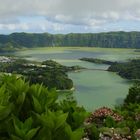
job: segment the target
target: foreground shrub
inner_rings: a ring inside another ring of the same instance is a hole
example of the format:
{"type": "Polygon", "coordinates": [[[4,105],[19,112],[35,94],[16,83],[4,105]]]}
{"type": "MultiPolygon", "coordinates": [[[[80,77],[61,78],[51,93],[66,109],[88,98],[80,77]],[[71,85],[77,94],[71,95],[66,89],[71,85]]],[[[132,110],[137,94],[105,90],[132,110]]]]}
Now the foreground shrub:
{"type": "Polygon", "coordinates": [[[48,88],[38,84],[34,85],[29,85],[29,83],[15,76],[2,76],[0,79],[0,139],[11,140],[68,140],[79,140],[83,137],[84,133],[84,128],[82,125],[83,121],[87,115],[84,109],[77,107],[76,101],[73,106],[71,101],[65,101],[60,104],[57,102],[58,97],[57,93],[55,89],[48,90],[48,88]],[[69,109],[71,106],[71,112],[69,109]],[[78,122],[78,118],[81,118],[78,122]],[[78,124],[74,124],[75,121],[78,124]]]}

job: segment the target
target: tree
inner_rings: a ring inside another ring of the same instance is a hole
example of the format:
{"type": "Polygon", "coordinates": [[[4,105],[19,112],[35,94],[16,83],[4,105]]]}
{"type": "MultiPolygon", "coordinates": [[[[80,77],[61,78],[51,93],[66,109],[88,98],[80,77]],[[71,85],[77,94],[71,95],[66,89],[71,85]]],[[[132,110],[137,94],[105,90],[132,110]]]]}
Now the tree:
{"type": "Polygon", "coordinates": [[[140,103],[140,84],[138,83],[136,84],[132,87],[129,89],[129,93],[126,98],[125,101],[126,104],[133,103],[140,103]]]}

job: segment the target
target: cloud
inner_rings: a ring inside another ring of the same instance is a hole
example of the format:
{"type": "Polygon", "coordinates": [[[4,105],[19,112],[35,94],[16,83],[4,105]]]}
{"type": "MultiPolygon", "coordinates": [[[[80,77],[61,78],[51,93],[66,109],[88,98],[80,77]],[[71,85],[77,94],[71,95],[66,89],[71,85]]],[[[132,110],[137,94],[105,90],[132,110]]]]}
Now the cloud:
{"type": "Polygon", "coordinates": [[[0,29],[2,30],[6,29],[5,30],[7,29],[12,31],[16,29],[27,30],[29,29],[29,26],[28,25],[24,23],[19,23],[21,24],[0,24],[0,29]]]}
{"type": "MultiPolygon", "coordinates": [[[[17,29],[18,30],[22,29],[23,30],[35,30],[35,28],[39,28],[41,31],[50,30],[52,27],[54,31],[59,31],[70,30],[66,28],[71,28],[75,29],[77,26],[80,30],[82,27],[85,31],[87,30],[101,28],[101,26],[112,23],[116,23],[120,21],[129,22],[134,21],[139,22],[140,20],[140,0],[4,0],[0,0],[1,3],[0,8],[0,30],[4,29],[13,30],[17,29]],[[38,17],[42,17],[43,19],[38,21],[32,19],[38,19],[38,17]],[[25,19],[31,20],[31,22],[26,21],[22,21],[22,18],[25,19]]],[[[106,31],[106,27],[104,27],[105,29],[106,31]]]]}

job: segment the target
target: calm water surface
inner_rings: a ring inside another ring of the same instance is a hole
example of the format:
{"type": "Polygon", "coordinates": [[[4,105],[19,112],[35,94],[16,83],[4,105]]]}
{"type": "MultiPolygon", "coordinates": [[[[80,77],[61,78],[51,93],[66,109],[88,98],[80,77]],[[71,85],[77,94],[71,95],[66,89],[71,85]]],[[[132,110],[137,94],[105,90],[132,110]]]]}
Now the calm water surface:
{"type": "MultiPolygon", "coordinates": [[[[128,92],[128,90],[131,84],[128,80],[122,78],[116,74],[111,72],[96,70],[83,70],[80,72],[72,72],[68,74],[71,79],[73,80],[75,88],[74,95],[78,102],[78,104],[84,106],[87,110],[91,111],[102,106],[105,106],[112,107],[115,105],[122,103],[128,92]]],[[[20,52],[19,51],[16,55],[25,57],[30,60],[34,60],[41,61],[48,59],[52,59],[55,60],[60,63],[67,66],[78,65],[88,68],[97,69],[103,69],[103,70],[108,68],[108,65],[106,65],[100,64],[102,65],[86,62],[85,62],[78,60],[79,58],[86,57],[99,58],[114,61],[127,61],[127,60],[132,58],[136,58],[140,56],[140,53],[137,53],[133,51],[135,50],[123,49],[109,49],[91,48],[93,49],[87,48],[38,48],[36,49],[27,50],[20,52]]]]}

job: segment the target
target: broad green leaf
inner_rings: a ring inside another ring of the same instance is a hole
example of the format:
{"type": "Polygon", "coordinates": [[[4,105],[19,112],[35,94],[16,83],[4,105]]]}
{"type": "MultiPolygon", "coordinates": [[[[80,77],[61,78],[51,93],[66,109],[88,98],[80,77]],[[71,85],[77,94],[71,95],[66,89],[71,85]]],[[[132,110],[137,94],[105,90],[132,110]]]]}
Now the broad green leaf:
{"type": "Polygon", "coordinates": [[[53,129],[54,127],[54,125],[53,118],[46,113],[47,114],[42,114],[40,115],[36,113],[36,116],[38,120],[39,120],[43,127],[44,126],[50,128],[48,129],[53,129]]]}
{"type": "Polygon", "coordinates": [[[29,92],[30,90],[30,94],[31,92],[35,97],[39,97],[42,91],[43,87],[42,85],[36,84],[37,85],[33,85],[31,86],[29,92]]]}
{"type": "Polygon", "coordinates": [[[12,140],[24,140],[16,136],[12,135],[11,136],[12,140]]]}
{"type": "Polygon", "coordinates": [[[72,133],[72,132],[71,128],[69,124],[66,124],[65,127],[65,132],[69,134],[69,137],[72,133]]]}
{"type": "Polygon", "coordinates": [[[34,139],[37,140],[52,140],[52,136],[53,134],[49,128],[45,127],[44,127],[40,129],[37,135],[34,139]]]}
{"type": "Polygon", "coordinates": [[[21,79],[16,80],[14,83],[8,83],[9,93],[10,91],[13,97],[14,95],[14,98],[18,98],[16,97],[19,96],[22,92],[26,93],[27,92],[29,88],[29,84],[27,83],[25,83],[25,81],[21,79]]]}
{"type": "Polygon", "coordinates": [[[32,96],[33,100],[34,108],[37,113],[42,113],[42,109],[41,105],[36,97],[32,96]]]}
{"type": "Polygon", "coordinates": [[[68,135],[69,139],[71,138],[72,133],[71,126],[68,124],[66,124],[64,129],[66,130],[64,130],[67,135],[68,135]]]}
{"type": "Polygon", "coordinates": [[[38,94],[38,98],[39,97],[43,88],[42,84],[37,86],[35,84],[36,90],[35,92],[38,94]]]}
{"type": "Polygon", "coordinates": [[[61,128],[61,124],[62,126],[66,121],[68,114],[63,114],[61,115],[56,118],[57,120],[56,119],[55,130],[57,130],[60,126],[61,128]]]}
{"type": "Polygon", "coordinates": [[[6,116],[7,118],[10,113],[11,113],[13,105],[12,103],[6,106],[0,106],[0,120],[2,120],[6,118],[6,116]]]}
{"type": "Polygon", "coordinates": [[[25,133],[30,130],[33,122],[32,118],[31,117],[27,119],[26,119],[23,125],[23,128],[25,133]]]}
{"type": "Polygon", "coordinates": [[[6,85],[2,85],[0,89],[0,96],[4,94],[6,89],[5,86],[6,85]]]}
{"type": "Polygon", "coordinates": [[[16,101],[17,104],[21,106],[23,103],[25,99],[26,93],[24,92],[22,92],[18,97],[16,101]]]}
{"type": "Polygon", "coordinates": [[[82,138],[84,134],[84,130],[81,128],[82,129],[78,129],[73,132],[72,131],[71,140],[81,140],[81,138],[82,138]]]}
{"type": "Polygon", "coordinates": [[[5,83],[2,87],[1,85],[0,92],[0,105],[7,106],[5,105],[9,104],[9,100],[10,96],[8,92],[6,92],[6,88],[5,83]]]}
{"type": "Polygon", "coordinates": [[[21,122],[15,117],[14,116],[13,122],[15,130],[16,135],[21,138],[24,138],[24,134],[25,135],[23,130],[22,129],[22,124],[23,126],[22,122],[21,122]]]}
{"type": "Polygon", "coordinates": [[[25,139],[26,140],[31,140],[35,135],[39,129],[40,127],[32,129],[26,134],[25,139]]]}
{"type": "Polygon", "coordinates": [[[77,127],[82,126],[84,121],[88,115],[88,113],[84,111],[85,112],[79,112],[75,111],[72,115],[74,122],[74,124],[75,128],[79,128],[77,127]]]}

